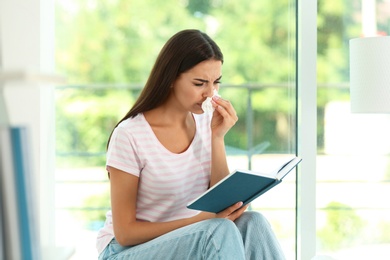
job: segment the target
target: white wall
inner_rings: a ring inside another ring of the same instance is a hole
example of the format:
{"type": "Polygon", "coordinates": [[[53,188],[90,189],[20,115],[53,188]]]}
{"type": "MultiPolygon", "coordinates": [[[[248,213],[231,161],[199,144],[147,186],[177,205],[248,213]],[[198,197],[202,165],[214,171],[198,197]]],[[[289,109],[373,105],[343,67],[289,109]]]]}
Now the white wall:
{"type": "Polygon", "coordinates": [[[53,84],[49,82],[47,76],[52,74],[54,70],[54,0],[0,0],[0,72],[5,87],[3,91],[10,124],[27,126],[30,130],[31,142],[31,160],[33,164],[33,174],[34,186],[37,192],[37,209],[39,213],[41,242],[43,246],[48,247],[54,246],[54,148],[54,133],[53,118],[54,114],[53,103],[53,84]]]}

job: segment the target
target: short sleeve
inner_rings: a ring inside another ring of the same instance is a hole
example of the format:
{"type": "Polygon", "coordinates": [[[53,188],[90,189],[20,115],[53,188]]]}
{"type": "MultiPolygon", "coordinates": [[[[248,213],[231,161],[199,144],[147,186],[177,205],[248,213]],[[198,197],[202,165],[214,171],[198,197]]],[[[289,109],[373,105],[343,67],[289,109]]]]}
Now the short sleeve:
{"type": "Polygon", "coordinates": [[[142,166],[137,152],[137,148],[136,143],[131,133],[127,132],[126,128],[120,127],[116,127],[111,136],[107,152],[106,161],[106,166],[110,166],[138,177],[143,167],[142,166]]]}

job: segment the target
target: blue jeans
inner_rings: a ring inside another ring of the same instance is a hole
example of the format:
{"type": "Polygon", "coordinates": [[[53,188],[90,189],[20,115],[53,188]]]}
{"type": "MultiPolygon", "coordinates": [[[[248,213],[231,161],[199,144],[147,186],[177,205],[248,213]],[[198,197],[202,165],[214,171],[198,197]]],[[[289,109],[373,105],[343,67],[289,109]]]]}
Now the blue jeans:
{"type": "Polygon", "coordinates": [[[226,219],[212,219],[203,221],[175,230],[145,243],[134,246],[124,247],[119,245],[114,238],[100,255],[98,260],[119,259],[128,259],[153,260],[160,259],[195,260],[206,259],[215,260],[219,259],[224,260],[242,260],[246,259],[255,260],[277,260],[285,258],[278,242],[268,222],[260,213],[249,211],[244,213],[241,217],[234,222],[226,219]]]}

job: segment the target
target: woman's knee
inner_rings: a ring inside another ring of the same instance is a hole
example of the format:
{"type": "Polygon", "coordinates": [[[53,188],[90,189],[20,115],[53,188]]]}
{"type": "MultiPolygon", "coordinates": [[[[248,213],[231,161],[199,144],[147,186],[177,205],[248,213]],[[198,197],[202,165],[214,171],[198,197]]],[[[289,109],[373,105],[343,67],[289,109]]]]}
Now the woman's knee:
{"type": "Polygon", "coordinates": [[[209,235],[202,237],[202,242],[204,242],[200,248],[202,248],[202,255],[206,256],[205,259],[239,259],[237,260],[245,259],[245,254],[243,242],[242,238],[238,229],[232,220],[225,219],[215,218],[217,219],[206,220],[202,225],[203,228],[208,228],[207,233],[209,235]]]}
{"type": "Polygon", "coordinates": [[[234,237],[233,234],[237,234],[237,238],[240,237],[239,232],[236,225],[235,226],[234,222],[228,219],[218,218],[214,218],[216,219],[209,220],[213,226],[211,230],[210,230],[213,234],[214,237],[220,236],[222,238],[226,238],[227,234],[230,237],[234,237]]]}
{"type": "Polygon", "coordinates": [[[268,224],[268,221],[264,215],[259,212],[255,211],[246,211],[244,215],[249,218],[249,219],[258,223],[264,223],[268,224]]]}
{"type": "Polygon", "coordinates": [[[245,211],[236,222],[236,225],[240,227],[238,228],[243,228],[247,227],[254,226],[258,228],[266,228],[266,229],[270,227],[270,225],[268,221],[264,215],[258,212],[254,211],[245,211]]]}
{"type": "Polygon", "coordinates": [[[235,230],[236,228],[236,227],[232,221],[228,219],[220,218],[214,218],[209,220],[215,228],[215,229],[230,230],[235,230]]]}

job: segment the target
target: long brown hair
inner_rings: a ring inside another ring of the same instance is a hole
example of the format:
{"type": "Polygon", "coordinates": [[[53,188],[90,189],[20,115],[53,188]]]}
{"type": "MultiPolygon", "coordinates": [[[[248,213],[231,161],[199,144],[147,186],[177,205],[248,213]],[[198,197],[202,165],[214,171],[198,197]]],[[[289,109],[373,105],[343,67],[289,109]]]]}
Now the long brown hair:
{"type": "Polygon", "coordinates": [[[190,29],[184,30],[177,33],[170,38],[163,47],[158,56],[147,81],[140,95],[132,107],[123,118],[119,121],[115,127],[119,125],[122,121],[135,116],[140,113],[145,112],[157,107],[166,101],[169,95],[171,86],[177,77],[182,73],[190,69],[202,61],[213,59],[223,62],[223,55],[217,44],[206,34],[198,30],[190,29]]]}

